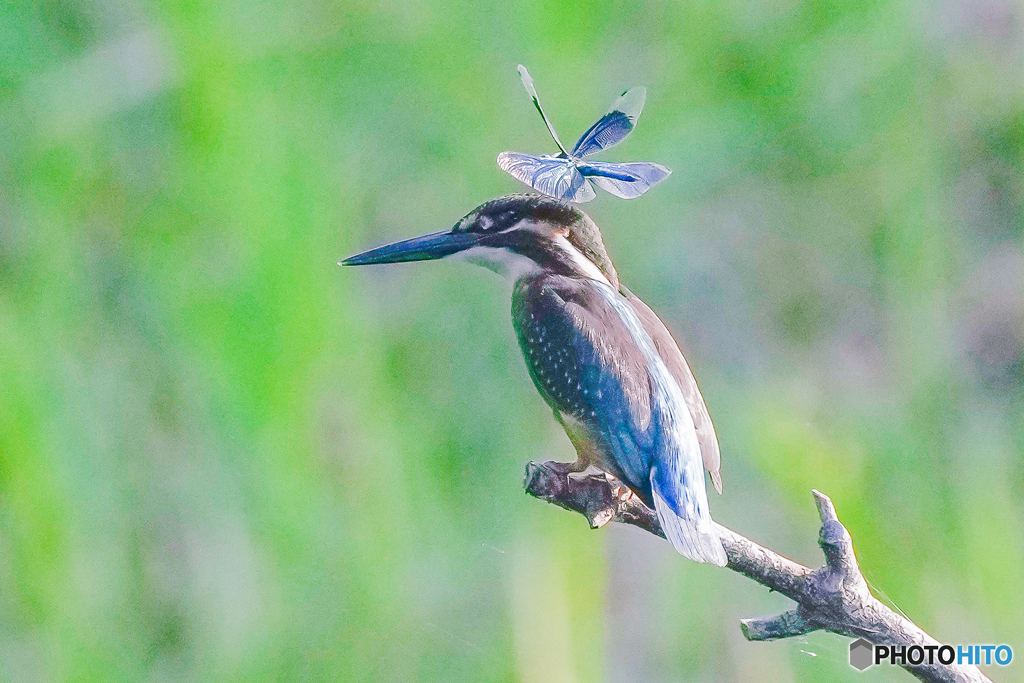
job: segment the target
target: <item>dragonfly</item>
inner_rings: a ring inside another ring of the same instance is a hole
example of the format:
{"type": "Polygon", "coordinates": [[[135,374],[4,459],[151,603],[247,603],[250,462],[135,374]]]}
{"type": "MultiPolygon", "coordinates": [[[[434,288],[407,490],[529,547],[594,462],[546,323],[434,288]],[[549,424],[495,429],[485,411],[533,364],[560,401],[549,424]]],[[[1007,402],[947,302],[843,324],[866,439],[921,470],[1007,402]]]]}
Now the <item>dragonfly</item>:
{"type": "Polygon", "coordinates": [[[627,90],[613,104],[609,111],[582,135],[570,152],[566,150],[542,107],[530,74],[522,64],[518,68],[522,82],[560,151],[558,155],[534,155],[505,151],[498,155],[497,164],[501,169],[541,193],[563,200],[579,203],[591,201],[596,195],[594,185],[620,198],[629,199],[636,198],[667,177],[672,171],[661,165],[649,162],[611,163],[586,160],[591,156],[623,141],[635,127],[646,98],[646,88],[639,86],[627,90]]]}

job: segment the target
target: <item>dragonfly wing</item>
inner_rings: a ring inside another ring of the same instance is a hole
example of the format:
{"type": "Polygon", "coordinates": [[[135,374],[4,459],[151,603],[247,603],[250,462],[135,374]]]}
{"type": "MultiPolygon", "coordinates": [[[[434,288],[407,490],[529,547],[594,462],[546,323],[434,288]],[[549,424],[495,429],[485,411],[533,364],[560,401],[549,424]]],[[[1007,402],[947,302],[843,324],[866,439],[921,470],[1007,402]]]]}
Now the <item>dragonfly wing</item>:
{"type": "Polygon", "coordinates": [[[580,137],[572,152],[572,156],[580,158],[594,154],[617,144],[626,138],[635,126],[645,102],[646,92],[645,87],[639,86],[630,89],[617,99],[608,112],[580,137]]]}
{"type": "Polygon", "coordinates": [[[523,85],[532,99],[534,105],[542,117],[547,128],[562,153],[567,155],[568,154],[559,139],[551,123],[542,108],[532,79],[525,66],[520,65],[517,67],[520,74],[523,85]]]}
{"type": "Polygon", "coordinates": [[[665,167],[658,164],[646,162],[620,163],[587,162],[579,164],[579,171],[600,188],[616,196],[626,199],[636,198],[667,177],[672,172],[665,167]]]}
{"type": "Polygon", "coordinates": [[[546,156],[538,156],[506,151],[498,155],[497,162],[499,167],[517,179],[538,191],[558,199],[582,203],[592,200],[597,195],[590,183],[571,161],[565,158],[546,156]]]}

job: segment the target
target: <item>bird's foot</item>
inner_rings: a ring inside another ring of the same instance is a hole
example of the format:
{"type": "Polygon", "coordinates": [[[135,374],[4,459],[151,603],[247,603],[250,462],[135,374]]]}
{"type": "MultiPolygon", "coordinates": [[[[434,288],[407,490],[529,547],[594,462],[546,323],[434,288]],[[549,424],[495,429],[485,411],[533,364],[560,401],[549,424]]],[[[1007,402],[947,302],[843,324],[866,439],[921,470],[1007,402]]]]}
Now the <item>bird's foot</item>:
{"type": "Polygon", "coordinates": [[[610,474],[604,473],[607,480],[613,496],[619,504],[627,504],[635,495],[632,490],[627,487],[610,474]]]}
{"type": "Polygon", "coordinates": [[[531,462],[526,465],[524,485],[527,494],[572,511],[582,513],[594,528],[598,528],[613,520],[637,526],[657,535],[663,535],[656,512],[647,507],[638,497],[618,480],[604,472],[569,478],[565,470],[566,464],[551,462],[531,462]]]}
{"type": "MultiPolygon", "coordinates": [[[[567,474],[569,487],[573,489],[574,483],[585,485],[588,480],[607,479],[614,497],[613,501],[608,501],[603,497],[598,500],[593,501],[584,514],[592,529],[599,529],[613,521],[618,511],[618,503],[622,500],[615,487],[619,482],[609,474],[593,466],[585,460],[580,459],[567,465],[568,470],[567,474]]],[[[623,486],[627,496],[633,494],[623,486]]]]}
{"type": "Polygon", "coordinates": [[[565,505],[559,500],[572,496],[574,492],[581,491],[589,493],[581,503],[582,511],[593,529],[600,528],[615,518],[620,502],[617,497],[608,495],[611,489],[605,483],[606,473],[595,470],[588,471],[588,464],[578,461],[571,463],[564,463],[549,461],[542,463],[531,462],[526,465],[524,485],[527,491],[556,504],[565,505]],[[593,485],[600,479],[600,486],[593,485]]]}
{"type": "Polygon", "coordinates": [[[634,501],[635,493],[611,474],[600,471],[599,476],[603,477],[607,484],[613,503],[598,510],[592,515],[586,514],[592,528],[599,528],[614,520],[617,516],[639,501],[634,501]]]}
{"type": "Polygon", "coordinates": [[[588,521],[592,529],[597,529],[603,527],[614,519],[616,511],[616,507],[607,507],[599,510],[592,514],[587,514],[588,521]]]}

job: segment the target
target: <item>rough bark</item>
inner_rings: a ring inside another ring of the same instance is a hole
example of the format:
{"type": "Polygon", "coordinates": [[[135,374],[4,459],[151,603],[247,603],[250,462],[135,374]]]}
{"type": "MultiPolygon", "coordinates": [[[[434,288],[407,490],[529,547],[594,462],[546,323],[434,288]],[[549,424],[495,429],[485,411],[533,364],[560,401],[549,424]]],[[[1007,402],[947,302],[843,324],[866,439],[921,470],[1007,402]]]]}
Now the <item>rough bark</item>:
{"type": "MultiPolygon", "coordinates": [[[[728,559],[728,568],[792,599],[797,603],[794,609],[774,617],[741,620],[741,629],[747,640],[760,641],[796,636],[817,630],[824,630],[851,637],[862,637],[877,645],[934,646],[941,645],[910,620],[887,607],[872,595],[859,569],[850,534],[838,519],[832,501],[822,493],[813,491],[821,520],[819,543],[825,557],[825,564],[817,569],[808,568],[754,542],[727,528],[717,525],[728,559]]],[[[528,494],[584,515],[594,529],[613,521],[629,524],[664,537],[656,514],[617,480],[603,473],[574,473],[571,465],[555,462],[527,463],[524,485],[528,494]]],[[[907,665],[902,667],[924,682],[992,683],[976,666],[935,664],[907,665]]]]}

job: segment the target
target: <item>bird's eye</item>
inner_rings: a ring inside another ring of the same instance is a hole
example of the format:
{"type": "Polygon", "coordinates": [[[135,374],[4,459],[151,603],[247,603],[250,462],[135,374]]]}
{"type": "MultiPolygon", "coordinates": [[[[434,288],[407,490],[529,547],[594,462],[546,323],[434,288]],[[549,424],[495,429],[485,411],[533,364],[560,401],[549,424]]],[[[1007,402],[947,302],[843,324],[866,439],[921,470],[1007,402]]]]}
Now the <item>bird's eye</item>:
{"type": "Polygon", "coordinates": [[[485,231],[490,229],[492,227],[493,223],[492,219],[488,216],[481,216],[477,219],[476,223],[478,227],[481,231],[485,231]]]}

